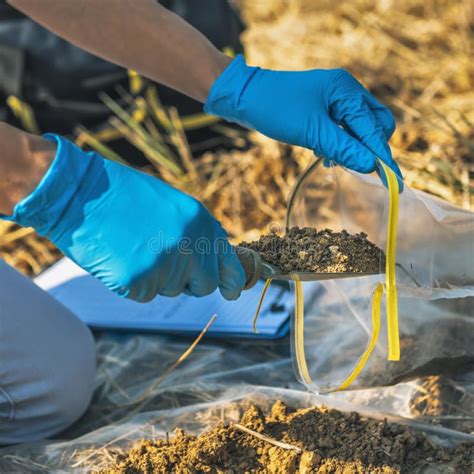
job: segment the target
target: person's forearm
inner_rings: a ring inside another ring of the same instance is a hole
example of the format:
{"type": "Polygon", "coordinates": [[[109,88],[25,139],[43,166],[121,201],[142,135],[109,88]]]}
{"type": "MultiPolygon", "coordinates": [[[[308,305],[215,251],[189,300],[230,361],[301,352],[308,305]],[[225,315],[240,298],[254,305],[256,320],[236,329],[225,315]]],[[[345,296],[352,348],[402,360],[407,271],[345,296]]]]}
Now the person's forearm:
{"type": "Polygon", "coordinates": [[[23,132],[0,121],[0,214],[10,215],[16,203],[32,192],[41,180],[54,158],[56,146],[40,137],[23,132]]]}
{"type": "Polygon", "coordinates": [[[158,4],[155,0],[85,0],[63,1],[53,0],[9,0],[10,4],[55,33],[80,47],[119,65],[132,69],[147,77],[181,92],[204,103],[213,82],[232,60],[220,52],[199,32],[179,17],[158,4]]]}

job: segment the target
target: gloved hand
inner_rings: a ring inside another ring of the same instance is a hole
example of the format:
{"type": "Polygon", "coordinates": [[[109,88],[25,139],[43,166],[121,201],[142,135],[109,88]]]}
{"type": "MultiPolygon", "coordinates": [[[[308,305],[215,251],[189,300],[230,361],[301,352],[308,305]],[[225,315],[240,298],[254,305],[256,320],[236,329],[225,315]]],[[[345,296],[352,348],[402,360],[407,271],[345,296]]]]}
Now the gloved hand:
{"type": "Polygon", "coordinates": [[[256,130],[274,139],[308,148],[324,158],[326,166],[332,161],[347,168],[363,173],[378,171],[376,156],[385,162],[398,176],[402,176],[399,167],[393,159],[387,142],[395,130],[394,118],[389,110],[378,102],[350,73],[341,69],[327,70],[319,69],[297,72],[272,71],[246,65],[243,57],[238,55],[213,84],[204,108],[206,113],[213,114],[256,130]]]}
{"type": "Polygon", "coordinates": [[[33,227],[42,235],[50,239],[62,252],[121,296],[144,302],[152,299],[155,295],[176,296],[183,291],[194,296],[203,296],[213,292],[218,286],[225,299],[236,299],[245,285],[245,273],[221,226],[200,202],[156,178],[108,160],[93,152],[86,153],[67,140],[55,135],[45,135],[46,139],[57,142],[56,156],[47,173],[34,191],[15,206],[13,215],[7,218],[25,226],[33,227]]]}

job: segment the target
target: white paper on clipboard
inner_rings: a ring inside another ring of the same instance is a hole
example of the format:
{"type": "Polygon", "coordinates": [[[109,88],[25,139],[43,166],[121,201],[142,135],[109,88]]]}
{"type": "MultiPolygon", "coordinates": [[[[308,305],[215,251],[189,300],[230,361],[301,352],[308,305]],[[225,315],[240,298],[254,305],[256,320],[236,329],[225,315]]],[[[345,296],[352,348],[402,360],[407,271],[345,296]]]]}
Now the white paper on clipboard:
{"type": "MultiPolygon", "coordinates": [[[[139,303],[122,298],[110,291],[98,280],[87,273],[69,259],[64,258],[35,279],[35,283],[53,296],[91,327],[105,329],[135,330],[178,333],[183,334],[200,332],[213,314],[217,314],[217,318],[208,333],[217,336],[256,337],[252,330],[252,320],[263,286],[263,282],[259,282],[251,289],[243,292],[241,297],[237,301],[227,302],[217,290],[209,296],[198,298],[183,295],[173,298],[159,296],[149,303],[139,303]]],[[[261,310],[258,322],[259,336],[267,338],[281,337],[287,333],[290,313],[293,307],[293,297],[289,291],[279,285],[272,285],[269,289],[261,310]]]]}

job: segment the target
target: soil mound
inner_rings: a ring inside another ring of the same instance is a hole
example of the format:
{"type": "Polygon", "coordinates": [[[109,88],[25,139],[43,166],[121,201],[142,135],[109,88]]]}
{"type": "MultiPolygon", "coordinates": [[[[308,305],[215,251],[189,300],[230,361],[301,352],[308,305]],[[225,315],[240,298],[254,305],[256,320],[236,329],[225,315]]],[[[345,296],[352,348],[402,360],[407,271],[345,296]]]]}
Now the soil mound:
{"type": "Polygon", "coordinates": [[[295,410],[278,400],[266,416],[257,406],[251,406],[243,415],[239,424],[220,424],[198,436],[191,435],[178,428],[171,440],[143,440],[126,455],[118,458],[113,465],[103,472],[108,474],[121,473],[131,474],[164,472],[169,473],[301,473],[411,473],[424,466],[444,467],[432,472],[441,472],[449,464],[456,473],[471,473],[471,460],[474,453],[474,446],[465,444],[454,450],[445,449],[435,445],[423,434],[401,425],[364,418],[356,413],[345,413],[323,407],[295,410]],[[285,447],[277,446],[278,443],[287,443],[285,447]]]}

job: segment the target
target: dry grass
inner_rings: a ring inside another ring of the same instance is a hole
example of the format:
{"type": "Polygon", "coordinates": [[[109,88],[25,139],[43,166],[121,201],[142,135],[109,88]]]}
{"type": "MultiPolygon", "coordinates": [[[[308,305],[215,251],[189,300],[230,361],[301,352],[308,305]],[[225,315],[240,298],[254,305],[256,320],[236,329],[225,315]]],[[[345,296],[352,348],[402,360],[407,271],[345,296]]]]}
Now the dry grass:
{"type": "Polygon", "coordinates": [[[377,97],[390,106],[396,115],[398,127],[391,144],[394,155],[401,164],[407,181],[410,186],[430,192],[467,209],[473,209],[474,147],[474,68],[472,54],[473,3],[460,0],[432,0],[421,2],[413,0],[357,0],[349,2],[294,0],[270,0],[264,1],[240,0],[248,28],[243,38],[250,63],[274,68],[291,69],[344,67],[354,73],[377,97]]]}
{"type": "MultiPolygon", "coordinates": [[[[333,3],[328,0],[238,0],[248,27],[243,38],[249,63],[276,68],[297,69],[315,67],[344,67],[350,70],[380,99],[390,106],[396,115],[398,127],[391,143],[394,155],[401,164],[408,184],[436,195],[467,209],[473,209],[474,147],[474,75],[471,57],[473,19],[471,2],[431,0],[423,2],[412,0],[359,0],[333,3]]],[[[286,199],[297,176],[311,160],[311,152],[279,144],[254,133],[250,134],[251,148],[247,151],[231,151],[207,152],[195,161],[182,129],[202,125],[202,117],[180,119],[175,110],[161,107],[152,88],[147,88],[139,99],[128,97],[129,108],[120,110],[109,101],[114,114],[109,127],[98,136],[78,129],[78,142],[87,144],[113,159],[124,159],[115,155],[108,146],[110,139],[119,135],[131,142],[151,162],[147,170],[201,199],[221,222],[235,241],[255,239],[270,223],[284,223],[286,199]]],[[[28,231],[20,231],[14,225],[1,223],[0,232],[0,256],[27,274],[36,274],[57,258],[57,250],[28,231]]],[[[233,137],[237,144],[243,141],[241,133],[218,124],[213,126],[233,137]]]]}
{"type": "Polygon", "coordinates": [[[35,275],[47,268],[60,258],[61,254],[52,243],[36,234],[32,228],[22,228],[13,223],[0,221],[0,258],[13,267],[27,275],[35,275]]]}

